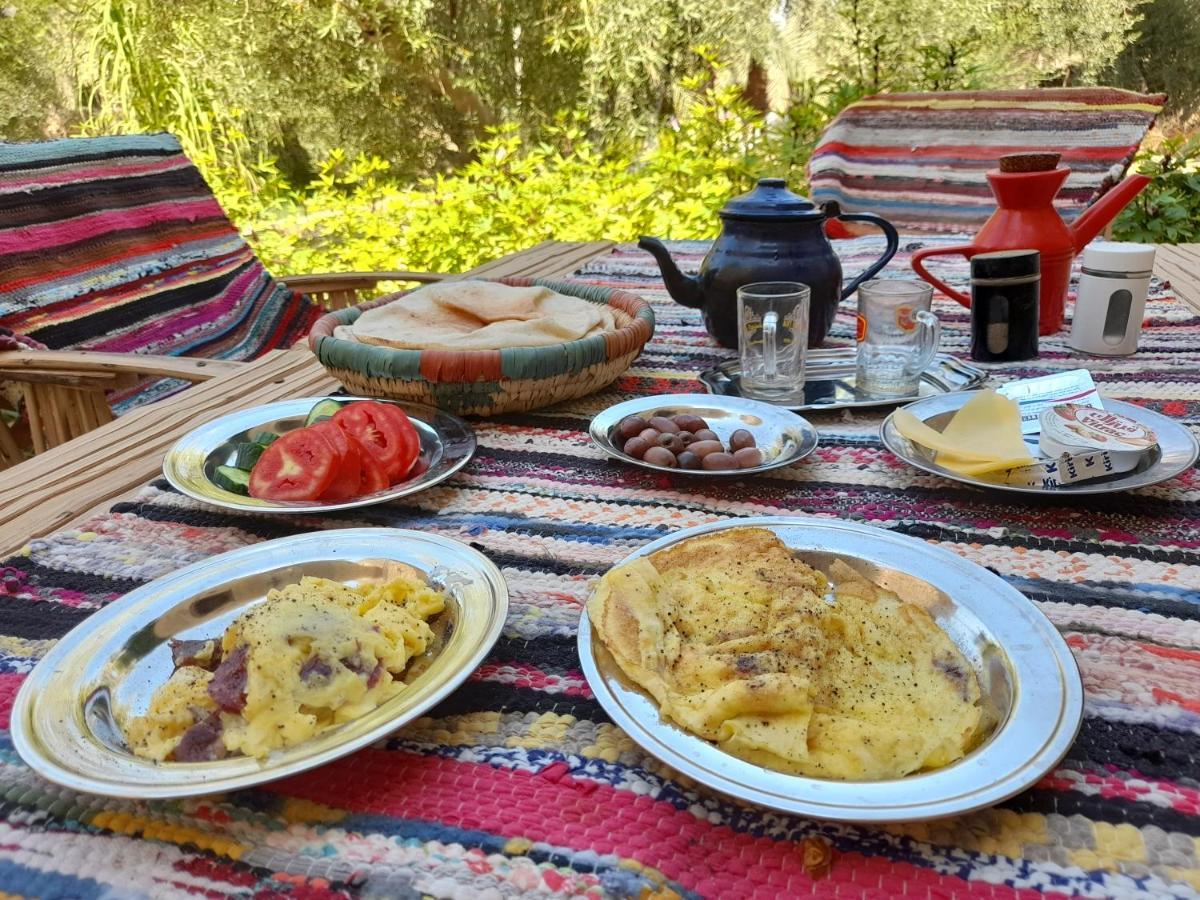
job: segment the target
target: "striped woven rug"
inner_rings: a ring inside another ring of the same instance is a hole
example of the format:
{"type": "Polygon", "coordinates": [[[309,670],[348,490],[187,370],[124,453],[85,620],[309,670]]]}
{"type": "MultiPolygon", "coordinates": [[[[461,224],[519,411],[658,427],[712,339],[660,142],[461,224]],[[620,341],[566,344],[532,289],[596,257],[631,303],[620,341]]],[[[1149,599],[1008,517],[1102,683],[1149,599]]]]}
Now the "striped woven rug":
{"type": "Polygon", "coordinates": [[[1163,94],[1146,95],[1110,88],[1060,88],[1034,90],[875,94],[845,108],[825,130],[808,164],[812,197],[819,202],[837,200],[845,212],[877,212],[899,228],[931,232],[963,230],[981,225],[996,208],[985,175],[1005,153],[1060,151],[1063,163],[1072,170],[1055,203],[1068,221],[1119,180],[1167,99],[1163,94]]]}
{"type": "MultiPolygon", "coordinates": [[[[253,254],[173,135],[153,134],[0,145],[0,325],[35,338],[53,349],[81,349],[245,360],[297,342],[323,311],[274,280],[253,254]]],[[[187,385],[167,378],[113,398],[119,410],[156,399],[187,385]]]]}
{"type": "MultiPolygon", "coordinates": [[[[133,803],[77,794],[40,781],[16,758],[7,732],[0,731],[0,892],[39,897],[587,897],[1033,897],[1198,897],[1200,889],[1200,473],[1131,494],[1066,503],[984,493],[910,469],[880,448],[875,411],[815,415],[823,443],[809,460],[794,468],[734,483],[699,482],[632,469],[604,459],[586,440],[587,421],[608,404],[636,394],[699,389],[694,372],[727,355],[706,337],[696,313],[668,302],[650,257],[624,246],[576,276],[590,282],[636,289],[655,302],[659,331],[635,367],[610,390],[554,409],[476,422],[479,456],[451,482],[392,505],[315,518],[227,514],[185,499],[160,482],[83,526],[36,541],[0,567],[0,729],[19,682],[57,637],[136,586],[191,562],[258,541],[316,529],[379,524],[415,528],[470,542],[502,567],[513,597],[505,634],[483,666],[433,714],[341,762],[252,791],[191,801],[133,803]],[[1086,717],[1078,740],[1063,763],[1033,789],[990,810],[944,821],[876,828],[828,824],[769,812],[699,788],[666,770],[609,722],[580,675],[574,643],[576,622],[594,579],[634,548],[675,529],[738,515],[792,513],[844,517],[923,538],[990,568],[1026,594],[1062,630],[1080,665],[1087,690],[1086,717]]],[[[1200,318],[1156,282],[1142,351],[1132,359],[1088,360],[1105,394],[1146,404],[1200,427],[1200,318]]],[[[1081,363],[1056,337],[1037,361],[996,372],[998,379],[1063,370],[1081,363]]],[[[966,347],[963,310],[938,300],[950,351],[966,347]]],[[[850,273],[878,253],[878,242],[868,239],[839,243],[850,273]]],[[[832,342],[850,343],[853,323],[848,305],[837,320],[832,342]]],[[[694,269],[705,247],[688,243],[674,248],[694,269]]]]}

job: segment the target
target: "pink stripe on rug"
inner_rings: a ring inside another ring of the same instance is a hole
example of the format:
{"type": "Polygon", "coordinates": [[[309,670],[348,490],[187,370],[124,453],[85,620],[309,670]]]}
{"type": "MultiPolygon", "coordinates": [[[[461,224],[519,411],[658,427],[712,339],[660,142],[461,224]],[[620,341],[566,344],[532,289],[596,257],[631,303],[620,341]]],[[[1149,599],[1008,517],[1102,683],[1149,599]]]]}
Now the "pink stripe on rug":
{"type": "Polygon", "coordinates": [[[182,155],[176,155],[152,163],[120,165],[98,165],[91,168],[72,166],[64,170],[23,179],[5,179],[2,193],[9,193],[29,187],[47,187],[65,183],[73,184],[113,177],[128,177],[191,167],[190,161],[182,155]]]}
{"type": "Polygon", "coordinates": [[[18,690],[27,675],[7,673],[0,675],[0,729],[6,730],[10,728],[11,711],[18,690]]]}
{"type": "Polygon", "coordinates": [[[135,208],[93,213],[58,222],[15,228],[0,232],[0,254],[30,251],[36,249],[46,249],[78,241],[83,238],[107,231],[151,226],[159,223],[183,219],[194,221],[201,218],[224,217],[224,212],[215,199],[210,197],[186,202],[165,201],[135,208]]]}
{"type": "Polygon", "coordinates": [[[364,750],[341,762],[264,786],[265,790],[352,811],[432,821],[606,855],[615,854],[653,867],[683,886],[709,896],[769,898],[815,892],[835,895],[833,881],[886,891],[886,896],[979,896],[999,898],[1031,898],[1049,895],[959,878],[884,857],[849,854],[835,861],[827,881],[817,882],[805,871],[800,844],[760,837],[709,822],[651,798],[580,779],[554,781],[535,774],[394,751],[364,750]]]}

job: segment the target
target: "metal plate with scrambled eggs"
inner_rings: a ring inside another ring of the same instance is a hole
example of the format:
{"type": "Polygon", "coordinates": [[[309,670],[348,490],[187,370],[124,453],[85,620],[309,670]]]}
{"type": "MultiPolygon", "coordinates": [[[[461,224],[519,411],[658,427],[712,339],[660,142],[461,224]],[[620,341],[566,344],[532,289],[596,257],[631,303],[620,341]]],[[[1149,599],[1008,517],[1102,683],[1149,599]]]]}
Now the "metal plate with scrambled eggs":
{"type": "Polygon", "coordinates": [[[989,572],[943,549],[880,529],[834,520],[771,517],[710,524],[660,539],[637,551],[602,578],[581,622],[578,645],[585,674],[600,704],[635,741],[674,769],[724,793],[789,812],[842,821],[902,821],[951,815],[993,804],[1030,786],[1062,757],[1077,731],[1082,713],[1082,686],[1070,652],[1055,629],[1027,599],[989,572]]]}
{"type": "Polygon", "coordinates": [[[321,765],[377,740],[415,718],[451,693],[478,665],[499,636],[508,608],[507,586],[496,566],[466,544],[436,535],[387,527],[317,532],[260,543],[193,564],[139,588],[96,613],[58,642],[22,684],[12,711],[11,733],[18,753],[40,776],[78,791],[143,799],[193,796],[245,788],[321,765]]]}

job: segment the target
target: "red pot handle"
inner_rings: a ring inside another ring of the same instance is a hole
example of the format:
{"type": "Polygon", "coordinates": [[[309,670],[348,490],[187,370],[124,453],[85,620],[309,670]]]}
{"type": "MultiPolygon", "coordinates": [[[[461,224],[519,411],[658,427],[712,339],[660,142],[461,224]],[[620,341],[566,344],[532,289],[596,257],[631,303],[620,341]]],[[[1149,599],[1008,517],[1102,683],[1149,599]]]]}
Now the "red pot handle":
{"type": "Polygon", "coordinates": [[[922,249],[916,252],[911,259],[911,265],[915,272],[923,279],[934,285],[937,289],[966,307],[970,308],[970,298],[958,291],[950,287],[929,272],[922,263],[924,259],[934,256],[960,254],[969,260],[973,256],[982,251],[973,245],[956,245],[947,247],[922,249]]]}

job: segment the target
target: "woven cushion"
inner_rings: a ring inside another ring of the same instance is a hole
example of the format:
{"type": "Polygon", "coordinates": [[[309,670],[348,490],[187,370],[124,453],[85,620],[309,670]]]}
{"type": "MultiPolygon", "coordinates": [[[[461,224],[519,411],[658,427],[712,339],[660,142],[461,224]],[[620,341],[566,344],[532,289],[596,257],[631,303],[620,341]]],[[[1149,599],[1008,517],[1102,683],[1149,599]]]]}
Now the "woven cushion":
{"type": "Polygon", "coordinates": [[[827,128],[808,163],[812,196],[819,202],[837,200],[845,212],[875,211],[902,229],[932,231],[970,230],[983,223],[996,207],[984,176],[1002,154],[1040,150],[1062,152],[1062,163],[1073,170],[1057,200],[1062,215],[1070,221],[1121,177],[1166,99],[1165,95],[1146,95],[1108,88],[1068,88],[997,92],[901,93],[872,95],[846,108],[827,128]]]}
{"type": "MultiPolygon", "coordinates": [[[[29,335],[51,347],[250,360],[270,349],[290,346],[305,335],[322,311],[312,302],[293,293],[270,277],[223,211],[204,180],[171,134],[60,140],[26,144],[0,144],[0,325],[29,335]]],[[[122,408],[154,398],[182,385],[168,380],[136,395],[114,398],[122,408]]]]}

